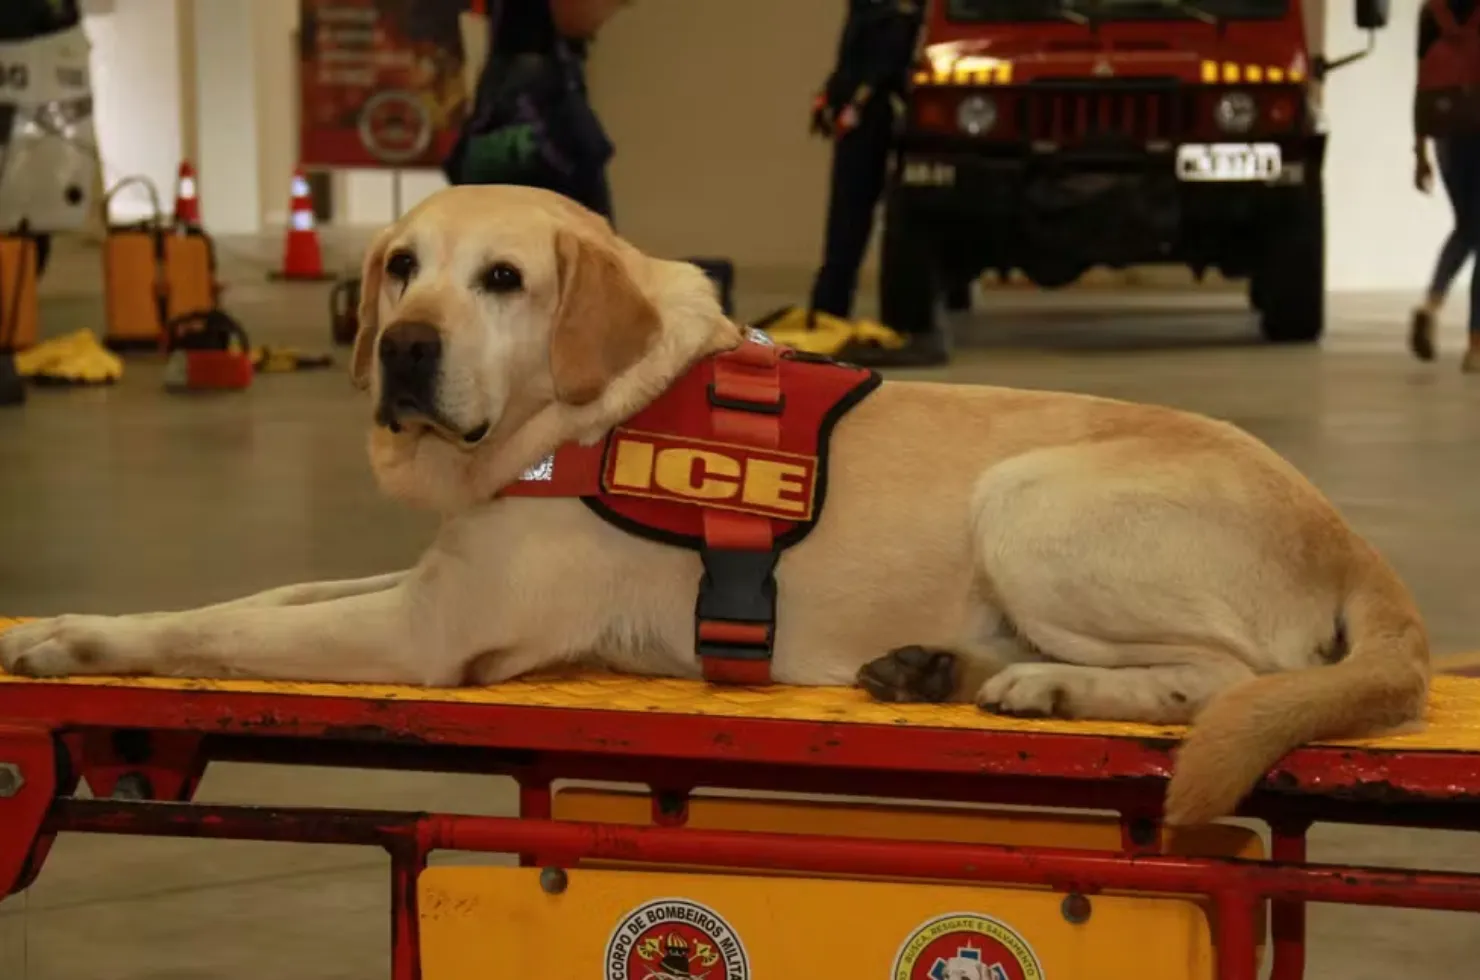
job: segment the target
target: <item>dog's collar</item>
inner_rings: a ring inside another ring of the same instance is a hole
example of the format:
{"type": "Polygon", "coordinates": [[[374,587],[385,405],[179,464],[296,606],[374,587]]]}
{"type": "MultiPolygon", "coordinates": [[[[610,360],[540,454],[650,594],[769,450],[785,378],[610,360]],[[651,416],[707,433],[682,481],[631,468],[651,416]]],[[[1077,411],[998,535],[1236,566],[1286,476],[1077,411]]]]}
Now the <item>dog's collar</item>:
{"type": "MultiPolygon", "coordinates": [[[[715,411],[715,435],[721,437],[724,429],[748,428],[742,420],[734,420],[726,427],[718,415],[725,410],[745,412],[759,411],[768,416],[779,416],[784,406],[780,374],[780,348],[762,331],[747,326],[745,338],[739,347],[703,358],[659,396],[659,403],[689,382],[701,379],[697,376],[712,369],[714,376],[708,387],[709,402],[715,411]]],[[[608,489],[604,473],[609,448],[615,437],[630,430],[620,424],[590,446],[569,442],[524,470],[519,479],[499,492],[495,497],[592,497],[608,489]]],[[[761,429],[735,433],[741,446],[772,449],[778,440],[763,423],[761,429]]],[[[655,403],[648,411],[662,406],[655,403]]]]}

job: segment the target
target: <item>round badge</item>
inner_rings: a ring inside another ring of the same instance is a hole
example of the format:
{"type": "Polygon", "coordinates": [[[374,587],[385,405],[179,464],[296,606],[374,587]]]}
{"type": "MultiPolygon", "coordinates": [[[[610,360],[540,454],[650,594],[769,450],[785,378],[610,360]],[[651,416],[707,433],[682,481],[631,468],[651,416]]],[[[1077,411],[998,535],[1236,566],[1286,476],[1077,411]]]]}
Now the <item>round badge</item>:
{"type": "Polygon", "coordinates": [[[362,145],[380,161],[393,165],[410,161],[424,153],[430,145],[433,135],[432,119],[423,99],[414,92],[387,90],[376,93],[367,100],[360,111],[358,130],[362,145]]]}
{"type": "Polygon", "coordinates": [[[606,980],[750,980],[748,956],[737,933],[717,912],[698,903],[682,898],[666,898],[649,902],[631,912],[617,926],[607,944],[605,974],[606,980]]]}
{"type": "Polygon", "coordinates": [[[897,953],[890,976],[894,980],[1042,980],[1043,972],[1034,950],[1020,934],[1001,921],[974,913],[952,913],[927,921],[908,938],[897,953]]]}

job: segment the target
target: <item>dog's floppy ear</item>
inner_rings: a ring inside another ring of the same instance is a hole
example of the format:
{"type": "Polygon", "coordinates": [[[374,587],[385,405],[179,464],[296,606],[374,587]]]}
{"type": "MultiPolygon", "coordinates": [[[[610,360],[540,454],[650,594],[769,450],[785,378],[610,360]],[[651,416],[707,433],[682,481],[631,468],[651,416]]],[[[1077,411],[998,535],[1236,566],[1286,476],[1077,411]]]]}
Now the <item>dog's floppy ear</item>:
{"type": "Polygon", "coordinates": [[[362,265],[358,308],[357,312],[358,326],[351,357],[350,372],[352,382],[357,388],[364,389],[369,386],[375,344],[379,333],[379,302],[383,281],[386,252],[395,226],[391,225],[379,232],[366,252],[362,265]]]}
{"type": "Polygon", "coordinates": [[[586,405],[601,396],[610,381],[640,359],[660,327],[659,315],[613,251],[563,229],[555,235],[560,296],[550,336],[550,364],[556,397],[570,405],[586,405]]]}

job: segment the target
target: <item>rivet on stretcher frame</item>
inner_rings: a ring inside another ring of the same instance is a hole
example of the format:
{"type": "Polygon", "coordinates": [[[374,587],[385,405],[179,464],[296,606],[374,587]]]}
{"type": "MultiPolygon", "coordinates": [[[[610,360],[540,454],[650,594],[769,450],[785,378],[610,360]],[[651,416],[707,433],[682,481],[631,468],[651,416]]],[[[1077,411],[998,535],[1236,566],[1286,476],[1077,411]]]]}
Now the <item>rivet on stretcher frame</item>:
{"type": "Polygon", "coordinates": [[[0,763],[0,798],[9,798],[17,795],[26,782],[19,766],[12,763],[0,763]]]}
{"type": "Polygon", "coordinates": [[[1088,921],[1092,913],[1092,905],[1089,897],[1077,892],[1070,892],[1061,902],[1061,912],[1064,919],[1072,924],[1082,924],[1088,921]]]}
{"type": "Polygon", "coordinates": [[[564,869],[556,867],[546,867],[541,870],[540,877],[540,885],[543,891],[552,895],[562,894],[568,888],[568,876],[564,869]]]}

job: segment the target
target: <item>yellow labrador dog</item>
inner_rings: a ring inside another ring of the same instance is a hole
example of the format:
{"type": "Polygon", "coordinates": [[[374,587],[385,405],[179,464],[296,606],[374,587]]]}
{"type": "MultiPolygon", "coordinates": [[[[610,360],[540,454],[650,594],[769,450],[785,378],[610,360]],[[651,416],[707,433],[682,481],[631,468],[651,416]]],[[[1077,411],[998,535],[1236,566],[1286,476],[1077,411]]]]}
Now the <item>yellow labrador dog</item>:
{"type": "MultiPolygon", "coordinates": [[[[832,437],[827,511],[807,538],[784,554],[776,574],[784,610],[775,635],[773,678],[793,685],[860,685],[885,700],[971,700],[996,713],[1193,724],[1168,793],[1168,820],[1185,825],[1227,814],[1267,768],[1299,743],[1392,727],[1421,715],[1430,675],[1426,632],[1408,592],[1390,567],[1304,478],[1273,452],[1235,427],[1179,411],[1078,395],[932,383],[886,382],[843,417],[832,437]]],[[[378,236],[364,260],[362,323],[351,370],[376,403],[368,450],[385,493],[444,515],[436,541],[412,570],[369,579],[298,585],[199,610],[118,617],[68,616],[31,624],[0,637],[0,665],[19,674],[130,673],[444,685],[495,683],[556,664],[581,662],[644,675],[698,677],[694,624],[698,555],[622,532],[573,499],[493,498],[562,443],[593,443],[650,402],[699,358],[738,347],[745,333],[722,314],[711,284],[695,266],[645,256],[593,214],[551,193],[509,187],[460,187],[437,193],[378,236]],[[420,394],[405,391],[404,377],[422,378],[420,394]]]]}

